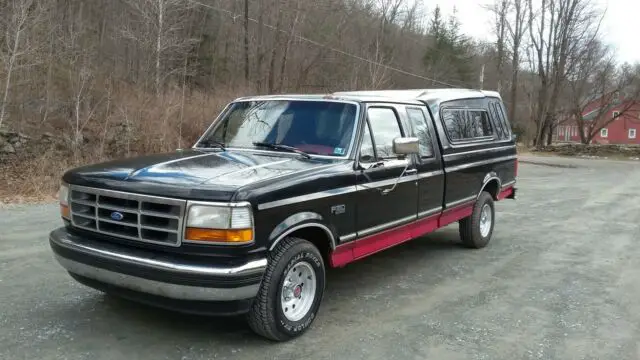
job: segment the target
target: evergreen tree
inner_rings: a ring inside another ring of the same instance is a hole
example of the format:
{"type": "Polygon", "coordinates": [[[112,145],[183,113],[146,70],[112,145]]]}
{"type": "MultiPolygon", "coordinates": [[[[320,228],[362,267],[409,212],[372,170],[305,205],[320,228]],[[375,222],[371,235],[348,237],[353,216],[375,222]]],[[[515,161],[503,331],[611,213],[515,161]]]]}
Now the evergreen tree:
{"type": "Polygon", "coordinates": [[[432,40],[432,46],[428,47],[424,56],[424,64],[427,69],[435,68],[446,69],[442,75],[448,78],[441,80],[459,81],[467,83],[472,82],[473,76],[472,64],[473,56],[471,51],[472,45],[470,39],[460,32],[460,23],[457,17],[455,7],[453,13],[446,22],[443,19],[440,7],[436,6],[431,20],[429,24],[429,35],[432,40]]]}

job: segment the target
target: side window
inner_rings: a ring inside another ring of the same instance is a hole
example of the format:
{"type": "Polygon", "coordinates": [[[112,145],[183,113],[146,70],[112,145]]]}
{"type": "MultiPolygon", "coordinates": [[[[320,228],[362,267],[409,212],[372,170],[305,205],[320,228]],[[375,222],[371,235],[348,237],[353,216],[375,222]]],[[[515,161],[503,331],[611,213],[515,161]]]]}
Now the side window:
{"type": "Polygon", "coordinates": [[[453,141],[463,141],[492,136],[494,135],[494,130],[492,126],[487,112],[483,110],[457,109],[450,109],[444,108],[441,113],[442,119],[449,137],[453,141]]]}
{"type": "Polygon", "coordinates": [[[419,153],[421,157],[431,157],[434,155],[433,150],[431,139],[425,117],[423,111],[417,108],[407,108],[407,114],[412,126],[416,137],[418,137],[420,149],[419,153]]]}
{"type": "Polygon", "coordinates": [[[495,102],[490,102],[489,107],[491,114],[491,118],[496,129],[497,134],[499,139],[504,139],[505,137],[504,133],[505,131],[501,117],[499,114],[499,111],[495,102]]]}
{"type": "Polygon", "coordinates": [[[470,110],[469,112],[472,118],[473,123],[476,129],[476,137],[489,137],[494,135],[494,129],[492,125],[488,114],[486,111],[476,110],[470,110]]]}
{"type": "Polygon", "coordinates": [[[505,127],[505,131],[508,139],[511,135],[512,130],[507,116],[506,110],[503,104],[499,104],[498,108],[500,111],[501,116],[505,127]]]}
{"type": "Polygon", "coordinates": [[[375,144],[375,152],[378,160],[397,158],[393,151],[393,140],[398,137],[402,137],[400,126],[395,112],[390,108],[370,108],[368,111],[368,117],[375,144]]]}
{"type": "Polygon", "coordinates": [[[510,135],[510,131],[508,123],[506,119],[505,113],[504,109],[499,102],[496,102],[493,104],[496,111],[497,117],[498,115],[497,119],[501,124],[503,128],[503,131],[501,135],[501,139],[508,139],[510,135]]]}
{"type": "Polygon", "coordinates": [[[365,123],[362,142],[360,152],[360,161],[365,162],[371,162],[375,160],[375,156],[372,138],[369,129],[368,123],[365,123]]]}

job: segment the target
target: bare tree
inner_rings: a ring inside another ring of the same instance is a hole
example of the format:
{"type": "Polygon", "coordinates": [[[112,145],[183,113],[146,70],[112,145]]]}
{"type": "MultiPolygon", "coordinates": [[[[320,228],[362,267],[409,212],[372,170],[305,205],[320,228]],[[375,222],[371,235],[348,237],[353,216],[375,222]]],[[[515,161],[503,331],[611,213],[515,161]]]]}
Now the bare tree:
{"type": "MultiPolygon", "coordinates": [[[[280,73],[277,89],[282,92],[284,78],[286,77],[286,74],[288,55],[294,40],[294,33],[296,30],[298,24],[298,20],[301,12],[299,6],[299,0],[296,5],[294,18],[290,27],[290,31],[288,32],[286,44],[283,52],[281,64],[280,73]]],[[[274,88],[270,88],[271,93],[276,90],[275,86],[274,88]]],[[[269,76],[273,76],[275,75],[272,71],[269,76]]]]}
{"type": "Polygon", "coordinates": [[[536,71],[539,81],[539,88],[535,107],[534,118],[536,129],[534,144],[539,147],[551,142],[558,101],[569,71],[577,58],[580,47],[589,42],[597,36],[602,16],[593,10],[590,0],[541,0],[540,8],[535,8],[532,0],[528,0],[529,24],[530,38],[534,52],[534,60],[536,64],[536,71]]]}
{"type": "Polygon", "coordinates": [[[133,29],[129,27],[124,30],[126,37],[142,45],[143,49],[153,54],[153,65],[154,87],[157,97],[161,92],[166,78],[174,74],[180,73],[181,65],[186,52],[194,42],[186,30],[188,26],[188,12],[194,5],[190,0],[126,0],[129,5],[143,21],[144,26],[133,29]]]}
{"type": "Polygon", "coordinates": [[[509,118],[513,121],[516,117],[517,100],[518,98],[519,75],[521,66],[520,61],[520,54],[524,35],[528,26],[527,20],[528,18],[527,8],[524,0],[513,0],[512,13],[509,21],[507,21],[507,28],[511,43],[511,79],[510,86],[509,109],[509,118]]]}
{"type": "MultiPolygon", "coordinates": [[[[284,11],[280,7],[280,1],[276,1],[275,10],[277,14],[277,19],[274,32],[275,32],[275,37],[270,56],[270,62],[269,68],[267,74],[267,85],[269,93],[274,91],[275,83],[274,76],[275,78],[275,71],[277,52],[281,44],[281,39],[282,33],[281,24],[283,19],[283,15],[284,11]]],[[[261,46],[258,47],[258,52],[262,54],[261,46]]],[[[259,58],[260,64],[263,60],[259,58]]]]}
{"type": "Polygon", "coordinates": [[[494,15],[494,30],[496,37],[496,56],[495,65],[496,69],[497,91],[502,92],[504,65],[507,60],[507,53],[506,46],[507,38],[507,28],[510,26],[508,16],[509,12],[512,5],[510,0],[495,0],[495,2],[485,8],[494,15]]]}
{"type": "Polygon", "coordinates": [[[69,111],[70,115],[67,120],[72,133],[70,137],[71,149],[77,162],[79,158],[81,146],[84,140],[83,132],[95,114],[98,104],[93,102],[92,94],[92,90],[94,86],[95,76],[91,61],[91,54],[94,49],[83,43],[82,39],[87,29],[81,16],[77,16],[74,20],[67,25],[64,32],[60,34],[61,38],[59,42],[63,47],[65,56],[63,65],[66,69],[69,93],[69,111]]]}
{"type": "MultiPolygon", "coordinates": [[[[249,70],[250,66],[249,59],[249,6],[249,0],[245,0],[244,3],[244,70],[244,76],[246,81],[249,82],[249,70]]],[[[259,30],[262,31],[262,29],[259,30]]]]}
{"type": "Polygon", "coordinates": [[[367,87],[371,89],[380,89],[384,87],[387,82],[387,69],[383,63],[385,60],[382,54],[380,47],[380,39],[375,39],[374,44],[375,50],[373,59],[375,63],[368,63],[369,73],[369,77],[370,81],[367,87]]]}
{"type": "Polygon", "coordinates": [[[3,8],[2,13],[8,17],[3,30],[5,37],[4,42],[6,47],[0,48],[0,58],[4,64],[5,72],[2,100],[0,104],[0,128],[6,118],[6,111],[14,73],[21,67],[20,60],[34,50],[33,45],[27,41],[25,32],[37,21],[39,14],[38,4],[34,4],[34,0],[12,0],[3,8]]]}

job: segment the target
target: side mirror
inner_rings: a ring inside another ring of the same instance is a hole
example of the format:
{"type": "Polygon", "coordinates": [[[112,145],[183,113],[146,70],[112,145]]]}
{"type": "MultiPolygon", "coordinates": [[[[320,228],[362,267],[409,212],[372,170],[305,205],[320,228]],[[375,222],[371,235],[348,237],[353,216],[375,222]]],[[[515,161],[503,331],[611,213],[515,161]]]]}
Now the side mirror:
{"type": "Polygon", "coordinates": [[[404,155],[419,154],[419,139],[415,137],[398,137],[393,140],[393,153],[400,155],[404,155]]]}

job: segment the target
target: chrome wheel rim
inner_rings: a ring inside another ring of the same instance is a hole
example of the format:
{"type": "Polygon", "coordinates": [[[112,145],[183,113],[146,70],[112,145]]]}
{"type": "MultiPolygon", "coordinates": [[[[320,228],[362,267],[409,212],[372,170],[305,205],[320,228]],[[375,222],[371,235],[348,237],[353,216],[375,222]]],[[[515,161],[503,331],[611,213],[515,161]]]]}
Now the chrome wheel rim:
{"type": "Polygon", "coordinates": [[[492,223],[492,214],[490,206],[486,203],[481,210],[480,219],[480,232],[482,237],[487,237],[491,229],[492,223]]]}
{"type": "Polygon", "coordinates": [[[296,264],[288,271],[284,279],[281,291],[281,306],[283,314],[288,320],[293,322],[298,321],[305,317],[311,308],[315,298],[317,283],[317,278],[314,268],[308,263],[303,261],[296,264]]]}

